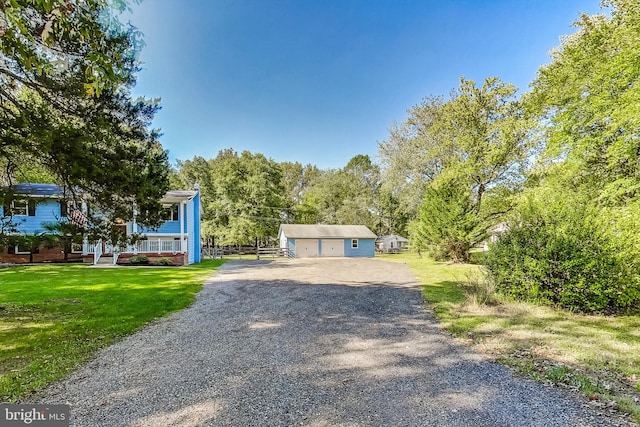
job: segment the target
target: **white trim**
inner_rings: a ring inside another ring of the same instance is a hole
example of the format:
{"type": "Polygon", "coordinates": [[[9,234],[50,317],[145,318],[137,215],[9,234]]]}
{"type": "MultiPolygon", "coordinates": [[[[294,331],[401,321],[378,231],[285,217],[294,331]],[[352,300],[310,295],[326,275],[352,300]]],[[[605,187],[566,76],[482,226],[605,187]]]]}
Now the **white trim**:
{"type": "Polygon", "coordinates": [[[178,205],[179,209],[179,218],[180,234],[181,248],[181,252],[186,252],[186,246],[184,236],[184,216],[186,208],[186,202],[182,202],[178,205]]]}
{"type": "Polygon", "coordinates": [[[136,220],[137,218],[137,211],[135,203],[134,202],[133,213],[132,217],[133,215],[131,226],[131,233],[133,234],[137,234],[138,229],[136,220]]]}
{"type": "Polygon", "coordinates": [[[358,249],[359,247],[359,239],[351,239],[351,249],[358,249]],[[355,247],[354,245],[355,242],[355,247]]]}

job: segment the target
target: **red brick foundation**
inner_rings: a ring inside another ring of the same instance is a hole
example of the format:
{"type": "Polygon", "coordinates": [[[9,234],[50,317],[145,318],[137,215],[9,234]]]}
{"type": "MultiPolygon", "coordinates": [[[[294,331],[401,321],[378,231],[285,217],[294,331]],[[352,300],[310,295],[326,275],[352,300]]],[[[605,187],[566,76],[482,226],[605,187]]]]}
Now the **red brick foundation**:
{"type": "MultiPolygon", "coordinates": [[[[39,253],[32,255],[32,261],[36,263],[49,262],[64,262],[64,253],[62,247],[47,248],[42,245],[39,249],[39,253]]],[[[8,254],[6,248],[0,253],[0,262],[5,263],[30,263],[30,254],[8,254]]],[[[76,253],[69,253],[67,256],[67,262],[83,262],[83,258],[82,254],[76,253]]]]}

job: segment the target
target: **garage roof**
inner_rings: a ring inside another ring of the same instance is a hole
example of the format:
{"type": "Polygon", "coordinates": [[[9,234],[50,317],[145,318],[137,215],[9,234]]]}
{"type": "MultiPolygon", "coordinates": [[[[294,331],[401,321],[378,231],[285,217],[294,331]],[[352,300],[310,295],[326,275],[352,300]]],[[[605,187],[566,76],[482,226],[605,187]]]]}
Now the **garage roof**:
{"type": "Polygon", "coordinates": [[[281,224],[279,234],[283,234],[288,238],[318,239],[327,238],[370,238],[375,239],[377,236],[364,225],[322,225],[300,224],[281,224]]]}

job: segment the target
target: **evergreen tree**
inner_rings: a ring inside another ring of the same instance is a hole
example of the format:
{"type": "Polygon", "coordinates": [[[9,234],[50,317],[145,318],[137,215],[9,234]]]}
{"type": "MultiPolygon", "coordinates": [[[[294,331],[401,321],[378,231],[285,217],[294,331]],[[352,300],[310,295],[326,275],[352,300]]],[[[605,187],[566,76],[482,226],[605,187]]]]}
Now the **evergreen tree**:
{"type": "Polygon", "coordinates": [[[13,196],[7,186],[26,177],[33,168],[40,170],[73,192],[79,191],[89,198],[93,213],[100,212],[102,220],[130,219],[136,205],[138,223],[145,225],[157,225],[162,219],[159,200],[167,190],[169,168],[167,154],[158,141],[158,132],[148,129],[158,106],[157,102],[143,99],[133,100],[130,94],[137,73],[136,54],[142,42],[134,27],[122,25],[117,18],[118,12],[127,7],[127,1],[87,0],[72,2],[64,0],[35,0],[27,2],[2,2],[0,6],[0,163],[4,188],[0,198],[7,200],[13,196]]]}

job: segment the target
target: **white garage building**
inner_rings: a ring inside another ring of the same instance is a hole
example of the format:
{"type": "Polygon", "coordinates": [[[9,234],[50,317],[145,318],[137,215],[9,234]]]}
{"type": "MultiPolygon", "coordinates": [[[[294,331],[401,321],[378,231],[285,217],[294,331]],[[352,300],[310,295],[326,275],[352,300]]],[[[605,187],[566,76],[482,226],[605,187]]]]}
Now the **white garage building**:
{"type": "Polygon", "coordinates": [[[280,249],[288,249],[290,256],[298,258],[321,257],[374,257],[376,235],[364,225],[321,225],[299,224],[281,224],[279,232],[280,249]]]}

